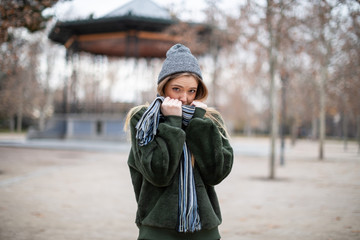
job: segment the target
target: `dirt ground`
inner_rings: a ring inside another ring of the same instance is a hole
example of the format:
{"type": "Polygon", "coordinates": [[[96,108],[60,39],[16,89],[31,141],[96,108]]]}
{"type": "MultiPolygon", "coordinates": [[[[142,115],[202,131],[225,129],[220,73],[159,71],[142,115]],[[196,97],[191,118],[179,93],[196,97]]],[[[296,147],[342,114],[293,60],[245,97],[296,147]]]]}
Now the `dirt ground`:
{"type": "MultiPolygon", "coordinates": [[[[356,143],[349,143],[348,150],[344,151],[341,142],[327,141],[325,150],[326,159],[322,161],[317,160],[317,142],[300,141],[293,147],[287,147],[285,166],[276,166],[276,180],[268,180],[268,158],[262,149],[268,149],[268,139],[236,138],[232,140],[236,156],[231,175],[216,187],[222,210],[223,222],[220,228],[222,239],[229,240],[351,240],[360,239],[360,159],[356,143]],[[246,154],[245,149],[253,149],[251,153],[246,154]]],[[[137,229],[134,223],[136,209],[136,205],[127,164],[127,151],[103,151],[47,149],[12,146],[0,147],[0,240],[77,240],[81,239],[94,240],[132,240],[137,238],[137,229]]]]}

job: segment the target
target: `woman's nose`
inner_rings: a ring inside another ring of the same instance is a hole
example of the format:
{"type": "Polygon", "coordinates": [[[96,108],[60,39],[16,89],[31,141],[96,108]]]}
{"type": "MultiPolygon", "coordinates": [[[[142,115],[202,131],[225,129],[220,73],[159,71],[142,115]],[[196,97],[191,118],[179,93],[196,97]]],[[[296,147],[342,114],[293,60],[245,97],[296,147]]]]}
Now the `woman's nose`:
{"type": "Polygon", "coordinates": [[[187,104],[187,95],[185,91],[184,93],[182,93],[179,100],[181,101],[183,105],[187,104]]]}

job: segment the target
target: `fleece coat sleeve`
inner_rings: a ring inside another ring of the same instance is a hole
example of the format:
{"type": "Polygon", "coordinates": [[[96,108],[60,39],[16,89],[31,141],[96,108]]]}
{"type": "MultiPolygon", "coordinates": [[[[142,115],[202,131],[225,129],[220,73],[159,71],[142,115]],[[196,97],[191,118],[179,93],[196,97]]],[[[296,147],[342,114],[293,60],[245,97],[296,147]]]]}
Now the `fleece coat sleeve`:
{"type": "MultiPolygon", "coordinates": [[[[195,159],[195,163],[205,184],[214,186],[219,183],[230,173],[233,162],[233,150],[227,138],[225,138],[225,132],[220,133],[221,130],[211,119],[203,117],[206,111],[197,107],[194,116],[186,130],[186,141],[195,159]]],[[[218,115],[214,116],[222,122],[222,118],[218,115]]]]}
{"type": "Polygon", "coordinates": [[[160,187],[164,187],[169,185],[177,170],[182,153],[182,148],[185,141],[185,133],[181,128],[182,124],[182,120],[180,116],[169,116],[159,123],[157,134],[151,142],[144,146],[139,146],[135,137],[136,133],[135,127],[145,110],[146,109],[141,110],[133,116],[130,123],[132,144],[132,153],[135,157],[134,166],[142,175],[145,179],[155,186],[160,187]]]}

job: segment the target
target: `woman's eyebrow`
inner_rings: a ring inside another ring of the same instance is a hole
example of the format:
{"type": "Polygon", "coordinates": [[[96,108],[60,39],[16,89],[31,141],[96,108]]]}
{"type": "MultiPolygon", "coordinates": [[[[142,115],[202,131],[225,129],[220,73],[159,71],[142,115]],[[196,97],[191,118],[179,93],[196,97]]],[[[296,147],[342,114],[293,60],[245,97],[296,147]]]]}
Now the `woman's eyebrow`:
{"type": "MultiPolygon", "coordinates": [[[[169,86],[174,87],[184,88],[184,86],[177,84],[172,84],[169,86]]],[[[195,87],[189,87],[189,89],[197,89],[197,87],[193,86],[195,87]]]]}
{"type": "Polygon", "coordinates": [[[181,85],[175,84],[171,84],[172,87],[179,87],[183,88],[183,86],[181,85]]]}

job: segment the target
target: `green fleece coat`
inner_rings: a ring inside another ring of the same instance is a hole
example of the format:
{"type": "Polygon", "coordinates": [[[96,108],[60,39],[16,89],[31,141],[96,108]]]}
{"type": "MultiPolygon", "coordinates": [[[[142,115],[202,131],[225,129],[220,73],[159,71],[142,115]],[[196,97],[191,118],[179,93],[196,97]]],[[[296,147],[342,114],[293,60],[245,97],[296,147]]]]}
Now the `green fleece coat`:
{"type": "MultiPolygon", "coordinates": [[[[168,116],[160,120],[157,133],[153,141],[144,146],[139,146],[135,137],[136,133],[135,126],[147,108],[143,108],[130,119],[130,124],[132,147],[129,155],[128,162],[138,208],[136,216],[136,223],[138,227],[145,226],[165,228],[174,230],[177,229],[178,219],[179,184],[179,165],[182,155],[184,140],[186,142],[195,159],[194,174],[199,212],[202,229],[211,229],[218,226],[221,222],[221,214],[217,196],[215,192],[214,185],[218,184],[230,173],[233,162],[233,150],[229,143],[228,139],[222,137],[217,126],[208,118],[204,118],[205,110],[200,108],[196,108],[194,115],[189,124],[185,129],[182,125],[182,118],[179,116],[168,116]]],[[[220,116],[215,117],[221,120],[220,116]]]]}

